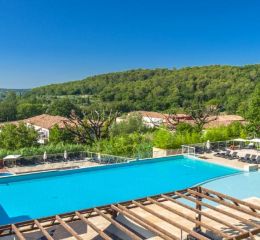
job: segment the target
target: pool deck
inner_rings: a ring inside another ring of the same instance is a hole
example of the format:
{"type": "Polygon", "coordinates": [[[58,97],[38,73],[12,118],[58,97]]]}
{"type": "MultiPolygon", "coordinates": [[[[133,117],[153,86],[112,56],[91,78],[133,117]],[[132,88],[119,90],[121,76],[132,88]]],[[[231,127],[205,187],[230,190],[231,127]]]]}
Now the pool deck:
{"type": "MultiPolygon", "coordinates": [[[[95,162],[91,162],[87,160],[81,160],[77,161],[65,162],[52,163],[48,163],[29,166],[17,166],[10,168],[8,168],[0,169],[0,173],[3,172],[9,172],[15,174],[20,174],[38,172],[55,170],[79,168],[87,167],[91,167],[100,165],[101,164],[95,162]]],[[[260,168],[260,165],[254,164],[245,163],[237,160],[238,159],[231,160],[219,157],[215,157],[213,153],[205,153],[198,156],[201,160],[221,165],[238,169],[238,170],[247,171],[254,171],[260,168]]],[[[163,156],[158,156],[161,157],[163,156]]]]}
{"type": "Polygon", "coordinates": [[[0,173],[9,173],[10,172],[9,169],[2,168],[4,169],[0,169],[0,173]]]}
{"type": "Polygon", "coordinates": [[[239,161],[236,159],[231,160],[220,157],[214,156],[214,154],[212,153],[205,153],[198,156],[201,160],[206,161],[212,163],[219,164],[225,166],[235,168],[244,171],[254,171],[259,169],[260,167],[258,164],[251,164],[239,161]]]}
{"type": "Polygon", "coordinates": [[[85,160],[81,160],[79,161],[64,162],[54,163],[48,163],[36,165],[21,167],[16,167],[1,169],[3,172],[7,172],[7,171],[14,174],[20,174],[38,172],[55,170],[79,168],[87,167],[91,167],[100,165],[100,164],[93,162],[92,162],[85,160]]]}
{"type": "MultiPolygon", "coordinates": [[[[164,229],[183,239],[188,235],[166,222],[156,217],[145,211],[140,208],[136,208],[131,210],[134,212],[164,229]]],[[[116,228],[103,218],[99,217],[94,217],[90,219],[95,225],[108,234],[114,239],[127,240],[131,239],[121,232],[119,232],[116,228]]],[[[94,240],[99,240],[101,239],[95,231],[91,228],[81,221],[77,221],[69,224],[83,239],[94,240]]],[[[170,217],[171,219],[188,228],[191,229],[194,227],[194,223],[177,215],[173,215],[166,210],[159,207],[155,205],[149,205],[148,207],[153,210],[161,214],[166,217],[170,217]]],[[[133,229],[140,234],[146,237],[143,239],[155,240],[162,239],[161,237],[155,236],[151,232],[144,229],[135,223],[134,224],[129,220],[119,215],[117,218],[118,221],[123,223],[127,226],[133,229]]],[[[60,239],[67,240],[76,239],[67,233],[62,226],[54,226],[47,229],[49,233],[53,229],[53,238],[56,240],[60,239]]],[[[247,229],[250,227],[240,222],[216,212],[208,209],[204,210],[204,211],[215,216],[216,217],[235,225],[244,227],[242,229],[247,229]]],[[[203,216],[204,221],[205,223],[205,218],[207,224],[217,229],[230,234],[233,230],[203,216]]],[[[163,203],[181,212],[195,218],[195,213],[188,209],[182,207],[172,202],[167,201],[163,203]]],[[[36,232],[24,233],[26,239],[38,239],[43,235],[38,231],[34,231],[36,232]]],[[[243,199],[247,202],[255,204],[260,206],[260,198],[253,197],[248,199],[243,199]]],[[[247,218],[247,214],[232,210],[232,213],[238,216],[242,217],[247,218]]],[[[14,240],[13,236],[8,236],[0,238],[2,240],[14,240]]],[[[223,206],[217,206],[221,209],[230,211],[230,208],[223,206]]],[[[255,222],[260,224],[259,219],[255,218],[250,219],[255,222]]],[[[260,235],[253,236],[257,239],[260,239],[260,235]]]]}

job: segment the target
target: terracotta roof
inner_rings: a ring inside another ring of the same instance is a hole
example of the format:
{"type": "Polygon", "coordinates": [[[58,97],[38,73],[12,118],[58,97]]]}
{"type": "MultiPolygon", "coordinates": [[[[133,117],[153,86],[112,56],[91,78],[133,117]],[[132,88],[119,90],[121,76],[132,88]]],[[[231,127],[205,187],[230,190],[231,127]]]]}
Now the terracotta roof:
{"type": "Polygon", "coordinates": [[[49,129],[50,129],[56,125],[57,125],[61,128],[64,128],[64,121],[68,120],[67,118],[59,116],[54,116],[46,114],[41,114],[43,115],[40,115],[26,119],[18,121],[3,123],[0,126],[2,126],[6,124],[13,124],[18,125],[20,122],[29,124],[37,126],[42,128],[49,129]]]}
{"type": "MultiPolygon", "coordinates": [[[[212,127],[225,126],[226,126],[232,123],[233,122],[238,121],[242,123],[246,123],[245,122],[244,118],[238,115],[219,115],[216,120],[213,121],[205,125],[206,128],[212,127]]],[[[165,114],[157,112],[143,111],[135,111],[137,112],[132,112],[129,114],[137,113],[141,114],[142,117],[155,118],[161,119],[165,121],[169,114],[165,114]]],[[[185,122],[193,125],[194,123],[194,122],[190,116],[186,114],[176,114],[180,121],[185,122]]],[[[216,117],[211,117],[214,118],[216,117]]]]}
{"type": "Polygon", "coordinates": [[[205,125],[205,128],[209,128],[221,126],[227,126],[232,123],[235,122],[237,122],[246,123],[245,119],[242,117],[238,115],[219,115],[216,120],[212,121],[205,125]]]}
{"type": "MultiPolygon", "coordinates": [[[[137,112],[132,112],[129,114],[137,113],[141,114],[144,117],[155,118],[159,118],[164,119],[170,115],[168,114],[161,113],[157,112],[145,111],[135,111],[137,112]]],[[[190,119],[190,116],[186,114],[183,114],[179,113],[175,115],[180,119],[188,119],[186,120],[190,119]]]]}
{"type": "Polygon", "coordinates": [[[56,125],[57,125],[61,128],[64,128],[64,121],[68,120],[67,118],[59,116],[54,116],[46,114],[42,114],[42,115],[37,116],[24,120],[25,122],[30,124],[33,125],[38,126],[42,128],[50,129],[56,125]]]}
{"type": "MultiPolygon", "coordinates": [[[[244,118],[238,115],[219,115],[216,120],[217,121],[244,121],[244,118]]],[[[214,118],[216,117],[212,117],[210,118],[214,118]]]]}
{"type": "MultiPolygon", "coordinates": [[[[237,121],[242,123],[246,123],[243,117],[242,117],[238,115],[219,115],[216,120],[212,121],[204,126],[206,127],[204,128],[209,128],[223,126],[227,126],[232,123],[237,121]]],[[[129,114],[137,113],[141,114],[142,117],[154,118],[158,118],[164,120],[165,124],[167,124],[166,119],[169,114],[165,114],[157,112],[141,111],[135,111],[137,112],[132,112],[129,114]]],[[[190,123],[188,124],[194,125],[194,122],[190,116],[186,114],[177,114],[178,118],[183,122],[190,123]]],[[[214,118],[216,117],[212,117],[210,118],[214,118]]]]}

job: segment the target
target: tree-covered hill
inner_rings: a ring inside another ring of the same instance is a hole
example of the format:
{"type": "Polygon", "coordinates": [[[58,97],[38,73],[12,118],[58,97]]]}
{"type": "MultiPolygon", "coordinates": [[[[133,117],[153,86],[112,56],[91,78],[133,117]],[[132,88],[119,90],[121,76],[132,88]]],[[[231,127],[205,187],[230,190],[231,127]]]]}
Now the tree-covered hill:
{"type": "Polygon", "coordinates": [[[22,95],[29,91],[28,89],[12,89],[0,88],[0,100],[4,98],[8,92],[13,92],[17,94],[18,95],[22,95]]]}
{"type": "Polygon", "coordinates": [[[0,93],[14,92],[17,93],[24,93],[30,90],[28,89],[14,89],[0,88],[0,93]]]}
{"type": "Polygon", "coordinates": [[[133,110],[146,110],[163,111],[174,108],[184,108],[196,102],[202,102],[208,104],[218,104],[222,105],[224,110],[230,113],[235,113],[240,110],[241,112],[245,108],[247,100],[254,90],[256,86],[260,84],[260,65],[232,66],[227,66],[213,65],[215,66],[191,67],[179,69],[140,69],[99,75],[87,78],[80,81],[76,81],[60,84],[55,84],[33,89],[27,94],[28,99],[33,96],[41,97],[71,95],[79,96],[80,95],[89,96],[88,103],[88,107],[93,108],[99,107],[104,105],[125,112],[133,110]]]}

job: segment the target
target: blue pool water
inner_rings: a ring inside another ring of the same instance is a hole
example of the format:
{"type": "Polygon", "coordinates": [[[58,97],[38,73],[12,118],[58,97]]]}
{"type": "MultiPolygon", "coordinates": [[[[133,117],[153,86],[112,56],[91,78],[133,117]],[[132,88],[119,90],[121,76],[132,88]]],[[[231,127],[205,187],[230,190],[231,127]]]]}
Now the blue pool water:
{"type": "Polygon", "coordinates": [[[0,177],[6,176],[10,176],[14,174],[12,174],[7,172],[2,172],[1,174],[0,172],[0,177]]]}
{"type": "Polygon", "coordinates": [[[252,197],[256,197],[260,198],[260,171],[256,171],[254,172],[244,172],[240,174],[231,176],[213,181],[207,183],[203,185],[204,187],[221,192],[240,199],[244,199],[252,197]]]}
{"type": "Polygon", "coordinates": [[[145,160],[122,164],[74,170],[58,171],[45,173],[31,174],[21,176],[0,178],[0,225],[22,221],[77,210],[119,202],[172,191],[186,188],[211,179],[237,173],[240,171],[234,169],[208,163],[183,156],[176,156],[151,160],[145,160]]]}

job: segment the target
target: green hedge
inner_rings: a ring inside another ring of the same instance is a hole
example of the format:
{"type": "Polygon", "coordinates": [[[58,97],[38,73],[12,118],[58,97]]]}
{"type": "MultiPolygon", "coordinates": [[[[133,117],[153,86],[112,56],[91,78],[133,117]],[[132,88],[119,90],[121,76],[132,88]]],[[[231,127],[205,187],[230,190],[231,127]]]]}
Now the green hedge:
{"type": "Polygon", "coordinates": [[[246,128],[239,123],[236,122],[227,126],[221,126],[216,128],[208,129],[204,132],[199,133],[195,131],[191,132],[171,132],[165,129],[160,129],[154,133],[153,146],[164,149],[176,149],[181,147],[181,145],[198,143],[205,142],[209,139],[211,142],[218,141],[223,141],[233,139],[239,137],[246,138],[246,128]]]}
{"type": "Polygon", "coordinates": [[[174,133],[164,129],[160,129],[155,133],[153,143],[155,147],[166,149],[176,149],[181,147],[181,145],[186,144],[190,144],[197,143],[201,142],[202,138],[202,136],[201,134],[196,132],[188,133],[174,133]]]}
{"type": "Polygon", "coordinates": [[[99,152],[112,155],[128,157],[137,158],[144,158],[151,157],[152,155],[152,140],[153,136],[150,134],[142,134],[135,132],[137,133],[128,134],[121,136],[112,137],[112,138],[105,140],[102,141],[93,146],[92,151],[95,152],[99,152]]]}

